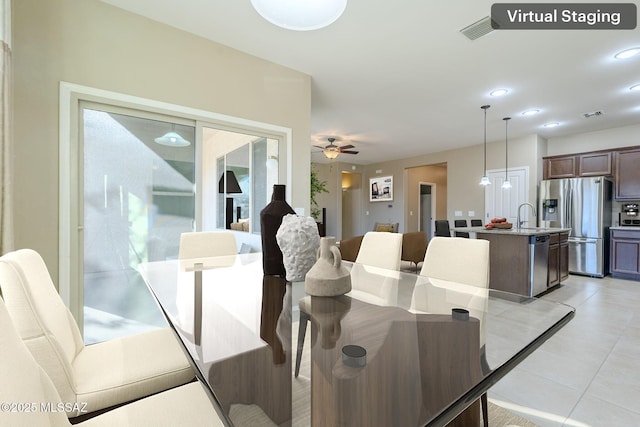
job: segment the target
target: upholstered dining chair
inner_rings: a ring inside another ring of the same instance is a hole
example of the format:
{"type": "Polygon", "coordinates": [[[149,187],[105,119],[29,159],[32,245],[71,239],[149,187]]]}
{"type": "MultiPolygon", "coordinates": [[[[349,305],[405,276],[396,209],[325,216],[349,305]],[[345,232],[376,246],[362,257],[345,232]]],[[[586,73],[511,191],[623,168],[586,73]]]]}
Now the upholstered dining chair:
{"type": "MultiPolygon", "coordinates": [[[[481,364],[483,372],[488,371],[484,348],[486,340],[486,322],[484,318],[487,310],[488,299],[490,254],[489,241],[480,239],[434,237],[429,243],[420,275],[427,277],[431,287],[418,279],[415,287],[410,310],[416,312],[448,314],[452,308],[467,308],[470,315],[479,319],[480,331],[481,364]],[[446,293],[446,298],[436,298],[429,292],[446,293]],[[433,306],[431,302],[446,300],[448,305],[433,306]]],[[[487,398],[486,392],[481,398],[484,426],[488,427],[487,398]]]]}
{"type": "MultiPolygon", "coordinates": [[[[172,331],[168,327],[122,338],[85,346],[76,322],[58,294],[43,260],[38,253],[30,249],[22,249],[0,257],[0,285],[7,309],[20,336],[38,363],[52,380],[63,402],[74,403],[86,402],[86,410],[90,412],[135,400],[192,381],[196,375],[172,331]]],[[[68,416],[79,416],[78,412],[71,411],[68,416]]]]}
{"type": "MultiPolygon", "coordinates": [[[[59,409],[76,404],[81,411],[85,405],[81,402],[69,401],[62,399],[52,381],[43,368],[36,361],[22,339],[18,334],[8,313],[4,301],[0,297],[0,347],[2,351],[2,361],[0,365],[0,402],[10,402],[17,405],[15,411],[0,411],[0,425],[9,426],[68,427],[72,425],[65,414],[59,409]]],[[[205,425],[212,426],[224,426],[216,410],[200,382],[195,381],[119,407],[75,424],[82,427],[133,427],[146,426],[163,427],[205,425]]],[[[110,371],[107,367],[96,367],[96,375],[117,376],[117,372],[110,371]]],[[[109,355],[113,358],[122,358],[121,352],[114,352],[109,355]]],[[[146,360],[148,364],[154,360],[146,360]]]]}
{"type": "MultiPolygon", "coordinates": [[[[397,299],[397,286],[393,285],[398,282],[402,244],[402,234],[383,232],[367,232],[364,236],[355,262],[351,269],[352,289],[349,294],[353,298],[375,305],[387,305],[394,304],[397,299]]],[[[295,374],[296,378],[299,373],[307,325],[310,318],[308,314],[311,298],[307,296],[299,300],[299,325],[295,374]]]]}
{"type": "Polygon", "coordinates": [[[229,231],[205,231],[203,232],[188,232],[182,233],[180,237],[179,252],[178,259],[183,260],[202,261],[211,260],[216,258],[221,259],[225,257],[230,260],[234,260],[232,256],[236,255],[238,251],[235,234],[229,231]]]}
{"type": "Polygon", "coordinates": [[[450,228],[448,220],[436,220],[435,223],[435,231],[434,236],[443,237],[451,237],[450,228]]]}
{"type": "Polygon", "coordinates": [[[390,270],[399,270],[401,261],[402,243],[402,234],[397,233],[379,232],[367,232],[364,236],[355,262],[358,263],[390,270]]]}

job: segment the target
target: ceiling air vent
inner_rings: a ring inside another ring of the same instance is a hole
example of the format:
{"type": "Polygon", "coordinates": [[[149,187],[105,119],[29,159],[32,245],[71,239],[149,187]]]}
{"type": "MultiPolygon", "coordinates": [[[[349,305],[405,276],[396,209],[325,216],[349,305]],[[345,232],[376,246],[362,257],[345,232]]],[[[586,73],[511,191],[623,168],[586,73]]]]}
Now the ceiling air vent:
{"type": "Polygon", "coordinates": [[[590,118],[600,116],[604,114],[602,111],[597,111],[593,112],[585,113],[583,115],[584,118],[590,118]]]}
{"type": "Polygon", "coordinates": [[[488,16],[460,30],[461,33],[471,40],[475,40],[493,31],[491,23],[491,18],[488,16]]]}

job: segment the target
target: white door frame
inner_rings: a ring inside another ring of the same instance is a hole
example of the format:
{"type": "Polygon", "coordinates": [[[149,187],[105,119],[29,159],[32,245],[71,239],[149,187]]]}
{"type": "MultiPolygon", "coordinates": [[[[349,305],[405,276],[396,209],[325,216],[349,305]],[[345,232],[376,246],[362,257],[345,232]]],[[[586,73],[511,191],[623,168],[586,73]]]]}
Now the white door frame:
{"type": "Polygon", "coordinates": [[[418,231],[422,231],[421,228],[421,195],[420,191],[422,185],[427,185],[431,186],[432,191],[431,196],[431,210],[430,215],[431,235],[427,236],[429,240],[433,237],[435,230],[436,206],[436,195],[437,187],[436,183],[420,181],[418,183],[418,231]]]}
{"type": "MultiPolygon", "coordinates": [[[[287,199],[291,201],[292,175],[293,168],[292,157],[292,129],[179,105],[89,87],[62,81],[60,85],[59,102],[59,266],[58,286],[61,297],[81,328],[83,324],[83,306],[81,269],[79,265],[80,236],[82,232],[82,224],[78,214],[80,200],[77,190],[79,160],[79,107],[80,101],[94,102],[185,118],[207,123],[252,131],[271,136],[282,141],[285,148],[280,159],[280,164],[285,166],[287,199]]],[[[201,152],[196,147],[196,170],[201,160],[201,152]]],[[[196,145],[201,145],[202,132],[196,131],[196,145]]],[[[196,196],[196,210],[202,205],[196,196]]],[[[196,184],[202,177],[196,171],[196,184]]],[[[196,219],[200,215],[196,211],[196,219]]]]}
{"type": "MultiPolygon", "coordinates": [[[[520,166],[507,169],[507,175],[514,186],[509,189],[501,189],[506,174],[504,169],[493,170],[487,171],[487,175],[492,183],[485,187],[485,223],[489,222],[491,218],[498,216],[505,217],[511,222],[515,223],[517,212],[517,207],[522,203],[529,201],[529,166],[520,166]],[[516,199],[510,198],[507,200],[511,202],[508,206],[503,206],[499,213],[492,210],[494,203],[496,192],[504,192],[506,191],[510,192],[510,196],[514,196],[516,199]]],[[[524,221],[528,219],[528,213],[525,213],[524,221]]]]}

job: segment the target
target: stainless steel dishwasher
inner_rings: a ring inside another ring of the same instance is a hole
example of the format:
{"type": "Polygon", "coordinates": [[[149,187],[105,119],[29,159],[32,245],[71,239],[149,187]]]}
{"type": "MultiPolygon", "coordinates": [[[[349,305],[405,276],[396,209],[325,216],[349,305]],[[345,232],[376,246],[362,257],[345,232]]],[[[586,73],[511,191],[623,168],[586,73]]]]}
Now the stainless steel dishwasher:
{"type": "Polygon", "coordinates": [[[534,296],[546,291],[548,280],[548,260],[550,235],[533,235],[529,237],[529,253],[530,259],[529,270],[529,288],[530,296],[534,296]]]}

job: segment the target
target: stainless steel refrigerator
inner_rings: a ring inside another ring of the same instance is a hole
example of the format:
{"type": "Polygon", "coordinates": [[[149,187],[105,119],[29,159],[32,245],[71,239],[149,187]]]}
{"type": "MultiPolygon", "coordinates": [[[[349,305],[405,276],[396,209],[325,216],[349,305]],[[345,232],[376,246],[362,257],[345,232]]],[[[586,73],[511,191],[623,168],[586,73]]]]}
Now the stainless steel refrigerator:
{"type": "Polygon", "coordinates": [[[590,177],[586,178],[576,178],[544,180],[540,183],[538,202],[539,222],[539,227],[556,227],[571,228],[569,239],[569,271],[572,273],[597,277],[603,277],[608,274],[609,266],[609,229],[611,225],[612,182],[605,177],[590,177]]]}

